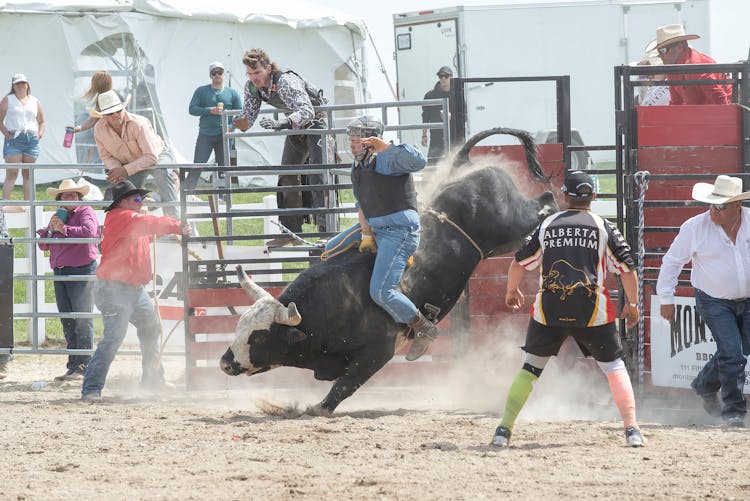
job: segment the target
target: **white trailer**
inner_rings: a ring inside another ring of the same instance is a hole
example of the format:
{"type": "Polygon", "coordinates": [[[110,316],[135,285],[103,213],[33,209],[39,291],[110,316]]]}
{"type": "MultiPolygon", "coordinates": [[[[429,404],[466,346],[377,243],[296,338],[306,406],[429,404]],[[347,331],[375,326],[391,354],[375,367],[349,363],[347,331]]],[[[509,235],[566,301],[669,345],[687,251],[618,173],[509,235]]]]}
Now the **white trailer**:
{"type": "MultiPolygon", "coordinates": [[[[435,73],[443,65],[451,66],[455,76],[475,78],[496,77],[570,75],[573,145],[577,135],[588,145],[614,144],[614,86],[613,67],[642,59],[645,46],[654,39],[656,28],[664,24],[683,23],[688,33],[700,34],[701,39],[690,42],[695,49],[710,55],[719,62],[736,62],[747,58],[750,38],[747,22],[750,17],[750,0],[628,0],[561,1],[515,3],[478,7],[463,6],[394,14],[395,48],[399,100],[421,99],[437,80],[435,73]]],[[[556,100],[554,82],[468,85],[465,94],[467,105],[467,136],[490,127],[509,126],[536,132],[556,129],[556,100]]],[[[402,123],[419,123],[419,109],[402,109],[400,117],[402,123]]],[[[418,130],[402,134],[402,141],[419,144],[418,130]]],[[[597,159],[612,159],[613,153],[599,152],[597,159]]]]}

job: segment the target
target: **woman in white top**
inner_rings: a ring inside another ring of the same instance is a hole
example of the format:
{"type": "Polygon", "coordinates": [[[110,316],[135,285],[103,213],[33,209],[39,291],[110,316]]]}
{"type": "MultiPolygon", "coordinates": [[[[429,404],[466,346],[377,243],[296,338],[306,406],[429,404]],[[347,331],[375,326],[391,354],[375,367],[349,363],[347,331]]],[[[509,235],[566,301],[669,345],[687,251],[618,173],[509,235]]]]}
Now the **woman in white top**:
{"type": "MultiPolygon", "coordinates": [[[[3,155],[6,163],[35,163],[39,155],[39,141],[45,132],[45,125],[43,112],[41,104],[36,98],[30,95],[30,85],[25,75],[20,73],[13,76],[11,91],[0,102],[0,130],[5,138],[3,150],[3,155]]],[[[18,169],[7,168],[5,174],[5,180],[3,186],[3,199],[9,200],[18,174],[18,169]]],[[[29,169],[23,169],[23,187],[24,199],[28,200],[30,196],[29,169]]]]}

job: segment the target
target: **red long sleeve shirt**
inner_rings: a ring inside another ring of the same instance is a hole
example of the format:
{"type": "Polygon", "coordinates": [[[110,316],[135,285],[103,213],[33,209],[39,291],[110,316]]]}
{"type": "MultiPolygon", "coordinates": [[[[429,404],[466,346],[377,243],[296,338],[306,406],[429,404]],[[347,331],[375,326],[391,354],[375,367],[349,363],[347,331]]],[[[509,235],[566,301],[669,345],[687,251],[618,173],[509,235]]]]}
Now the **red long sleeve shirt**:
{"type": "MultiPolygon", "coordinates": [[[[731,103],[732,91],[731,86],[726,84],[674,86],[669,87],[671,96],[670,105],[691,104],[727,104],[731,103]]],[[[712,64],[717,63],[713,59],[689,47],[674,64],[712,64]]],[[[668,79],[672,81],[679,80],[721,80],[725,79],[724,75],[717,73],[704,73],[700,74],[689,74],[669,75],[668,79]]]]}
{"type": "Polygon", "coordinates": [[[97,271],[97,278],[105,280],[121,282],[137,287],[147,284],[152,279],[152,273],[150,255],[150,243],[153,236],[161,236],[167,234],[181,234],[181,223],[169,217],[160,217],[141,214],[136,211],[119,208],[115,208],[107,213],[104,224],[101,245],[101,261],[97,271]]]}

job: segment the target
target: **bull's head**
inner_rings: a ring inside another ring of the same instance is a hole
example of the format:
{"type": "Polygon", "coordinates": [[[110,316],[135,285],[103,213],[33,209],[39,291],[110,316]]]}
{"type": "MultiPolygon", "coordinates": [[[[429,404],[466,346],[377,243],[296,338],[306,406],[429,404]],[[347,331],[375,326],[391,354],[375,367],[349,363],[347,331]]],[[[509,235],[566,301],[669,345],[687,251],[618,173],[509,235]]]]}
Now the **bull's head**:
{"type": "Polygon", "coordinates": [[[274,324],[280,324],[288,326],[296,326],[301,322],[302,318],[293,302],[286,307],[267,292],[249,279],[242,268],[238,265],[237,272],[241,286],[255,302],[242,316],[237,324],[235,340],[222,357],[220,361],[220,366],[223,371],[230,375],[244,374],[249,375],[267,371],[275,367],[271,362],[273,354],[276,350],[274,345],[283,342],[282,338],[291,335],[297,337],[305,335],[297,329],[289,329],[285,336],[275,336],[273,331],[278,331],[281,326],[274,324]]]}

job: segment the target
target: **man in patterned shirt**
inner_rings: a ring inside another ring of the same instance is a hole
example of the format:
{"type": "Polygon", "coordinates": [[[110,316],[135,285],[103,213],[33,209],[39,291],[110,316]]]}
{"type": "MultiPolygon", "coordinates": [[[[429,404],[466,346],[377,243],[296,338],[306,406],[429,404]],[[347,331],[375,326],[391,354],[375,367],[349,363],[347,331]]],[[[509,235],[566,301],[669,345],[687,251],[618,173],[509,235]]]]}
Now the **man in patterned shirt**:
{"type": "MultiPolygon", "coordinates": [[[[261,49],[256,48],[245,53],[243,60],[248,78],[244,91],[244,100],[242,112],[234,119],[234,126],[244,131],[253,125],[258,116],[263,101],[277,108],[290,110],[284,119],[277,120],[267,117],[261,118],[259,123],[263,128],[276,130],[289,129],[326,129],[324,113],[315,113],[314,106],[324,105],[328,101],[322,96],[322,91],[312,86],[292,70],[281,68],[261,49]]],[[[283,165],[301,165],[307,160],[309,164],[322,164],[323,135],[286,135],[281,163],[283,165]]],[[[305,206],[318,208],[326,206],[324,191],[310,191],[310,202],[303,204],[303,192],[299,191],[277,192],[277,203],[279,208],[288,209],[301,208],[305,206]]],[[[302,176],[298,174],[280,175],[278,186],[291,186],[323,184],[323,175],[318,173],[302,176]]],[[[279,221],[290,230],[296,233],[301,232],[305,216],[280,216],[279,221]]],[[[292,242],[291,238],[283,237],[268,242],[269,247],[285,245],[292,242]]],[[[326,231],[323,215],[316,215],[315,221],[320,231],[326,231]]]]}
{"type": "Polygon", "coordinates": [[[593,356],[607,377],[613,398],[623,419],[627,446],[642,447],[643,438],[637,424],[634,396],[630,379],[622,359],[623,349],[615,326],[616,312],[604,283],[607,271],[619,274],[629,302],[625,304],[622,314],[629,329],[638,323],[639,315],[636,299],[638,295],[637,273],[627,243],[614,225],[590,211],[590,204],[596,197],[593,180],[588,174],[576,170],[567,176],[562,187],[568,209],[549,216],[540,224],[517,253],[509,269],[505,304],[514,310],[519,310],[525,301],[519,285],[524,270],[535,270],[541,266],[539,288],[533,304],[524,349],[526,353],[525,363],[510,387],[501,423],[496,430],[492,444],[501,447],[508,445],[515,421],[550,357],[556,355],[567,337],[572,336],[586,356],[593,356]]]}

